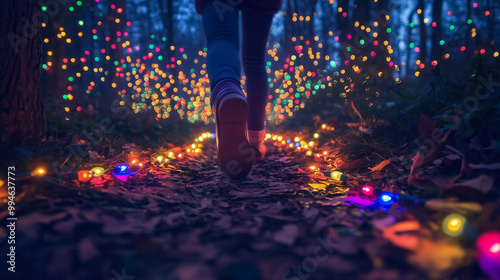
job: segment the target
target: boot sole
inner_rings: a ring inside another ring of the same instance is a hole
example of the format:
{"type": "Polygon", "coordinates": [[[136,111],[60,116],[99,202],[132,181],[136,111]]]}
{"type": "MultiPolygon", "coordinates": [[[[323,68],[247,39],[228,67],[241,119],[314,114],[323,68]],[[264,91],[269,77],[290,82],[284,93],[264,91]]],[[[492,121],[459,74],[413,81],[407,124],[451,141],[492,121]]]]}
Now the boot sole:
{"type": "Polygon", "coordinates": [[[218,124],[217,138],[218,142],[218,157],[221,168],[224,171],[233,179],[242,179],[250,172],[255,158],[255,152],[249,142],[246,135],[246,125],[249,109],[247,101],[240,94],[228,94],[220,101],[217,118],[218,124]]]}

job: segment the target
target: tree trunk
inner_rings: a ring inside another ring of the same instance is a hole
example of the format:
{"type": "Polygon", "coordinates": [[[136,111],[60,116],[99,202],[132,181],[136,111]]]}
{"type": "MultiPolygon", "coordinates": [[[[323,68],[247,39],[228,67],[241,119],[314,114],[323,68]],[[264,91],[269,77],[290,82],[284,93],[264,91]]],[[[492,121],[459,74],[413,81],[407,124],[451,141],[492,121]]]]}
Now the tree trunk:
{"type": "Polygon", "coordinates": [[[421,13],[419,14],[419,18],[420,38],[420,53],[419,58],[424,65],[427,61],[427,36],[426,27],[424,21],[425,16],[424,15],[424,10],[425,6],[423,0],[418,0],[418,8],[421,9],[421,13]]]}
{"type": "Polygon", "coordinates": [[[0,93],[0,144],[33,144],[45,137],[46,123],[41,94],[40,64],[41,56],[41,24],[43,18],[39,1],[33,0],[2,0],[0,6],[3,22],[0,26],[0,33],[2,49],[0,53],[0,93]]]}
{"type": "Polygon", "coordinates": [[[431,56],[431,60],[437,60],[441,57],[442,53],[442,48],[439,42],[442,38],[442,26],[441,22],[442,14],[442,8],[443,0],[434,0],[433,5],[432,18],[436,25],[432,30],[432,35],[431,39],[432,43],[431,56]]]}

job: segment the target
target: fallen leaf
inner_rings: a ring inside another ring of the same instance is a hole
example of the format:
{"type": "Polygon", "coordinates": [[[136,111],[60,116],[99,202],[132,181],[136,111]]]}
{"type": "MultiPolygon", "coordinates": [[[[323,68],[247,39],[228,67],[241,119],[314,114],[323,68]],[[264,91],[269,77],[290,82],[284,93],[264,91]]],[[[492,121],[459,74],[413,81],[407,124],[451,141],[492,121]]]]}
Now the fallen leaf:
{"type": "Polygon", "coordinates": [[[486,193],[490,191],[494,183],[495,179],[493,176],[483,174],[473,179],[467,180],[454,184],[454,187],[459,186],[464,186],[473,188],[478,190],[484,193],[486,193]]]}
{"type": "Polygon", "coordinates": [[[272,239],[276,242],[290,246],[294,244],[296,239],[299,235],[299,229],[297,225],[287,225],[283,226],[282,230],[275,233],[272,239]]]}

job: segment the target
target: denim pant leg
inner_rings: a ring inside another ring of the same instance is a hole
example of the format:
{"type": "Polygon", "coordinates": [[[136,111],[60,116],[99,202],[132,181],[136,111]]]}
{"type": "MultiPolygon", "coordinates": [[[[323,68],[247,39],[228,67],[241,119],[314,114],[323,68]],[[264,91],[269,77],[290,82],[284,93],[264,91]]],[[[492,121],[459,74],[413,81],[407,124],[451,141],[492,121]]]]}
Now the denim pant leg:
{"type": "Polygon", "coordinates": [[[243,34],[242,47],[242,55],[243,67],[245,72],[246,78],[247,100],[249,104],[249,115],[247,123],[249,130],[263,130],[265,119],[265,109],[267,101],[269,86],[265,62],[265,54],[266,46],[274,14],[260,15],[247,10],[242,10],[242,30],[243,34]]]}

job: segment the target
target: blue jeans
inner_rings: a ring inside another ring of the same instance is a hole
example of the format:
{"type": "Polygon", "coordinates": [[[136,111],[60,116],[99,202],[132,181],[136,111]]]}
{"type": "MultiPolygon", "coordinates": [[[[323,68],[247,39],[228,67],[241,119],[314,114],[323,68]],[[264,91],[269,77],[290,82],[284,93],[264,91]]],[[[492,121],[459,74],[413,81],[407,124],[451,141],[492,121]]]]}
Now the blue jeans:
{"type": "MultiPolygon", "coordinates": [[[[203,24],[207,42],[207,69],[213,90],[216,84],[225,79],[232,79],[240,86],[240,75],[241,67],[238,54],[239,48],[239,34],[238,23],[239,11],[238,7],[233,7],[230,2],[216,0],[205,4],[202,9],[203,24]]],[[[242,60],[246,79],[247,101],[249,105],[249,114],[247,124],[248,130],[264,130],[265,111],[269,86],[267,74],[265,67],[265,52],[268,37],[274,14],[261,15],[242,9],[242,60]]]]}

